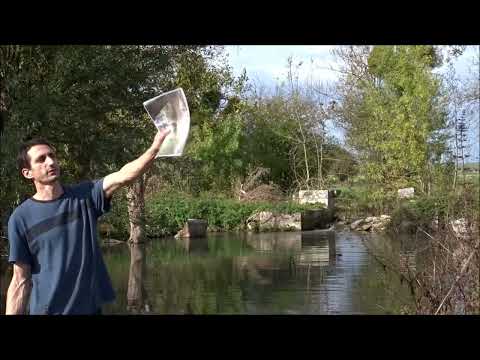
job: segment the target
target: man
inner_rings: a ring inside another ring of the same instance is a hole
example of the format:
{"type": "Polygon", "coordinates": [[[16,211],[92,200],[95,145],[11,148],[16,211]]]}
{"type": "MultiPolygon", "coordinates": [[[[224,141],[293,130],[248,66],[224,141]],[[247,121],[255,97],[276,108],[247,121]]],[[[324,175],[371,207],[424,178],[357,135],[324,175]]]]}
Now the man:
{"type": "Polygon", "coordinates": [[[8,236],[10,244],[9,262],[13,264],[13,276],[7,293],[6,314],[27,314],[27,304],[30,303],[30,314],[99,314],[103,304],[114,300],[115,295],[97,240],[97,219],[110,209],[110,200],[114,192],[121,187],[131,183],[145,172],[153,162],[169,130],[162,130],[157,133],[150,148],[140,157],[124,166],[119,170],[97,181],[89,181],[73,186],[64,186],[59,182],[60,170],[54,149],[47,141],[39,139],[32,140],[22,145],[17,159],[20,171],[23,177],[32,181],[37,192],[15,209],[8,222],[8,236]]]}

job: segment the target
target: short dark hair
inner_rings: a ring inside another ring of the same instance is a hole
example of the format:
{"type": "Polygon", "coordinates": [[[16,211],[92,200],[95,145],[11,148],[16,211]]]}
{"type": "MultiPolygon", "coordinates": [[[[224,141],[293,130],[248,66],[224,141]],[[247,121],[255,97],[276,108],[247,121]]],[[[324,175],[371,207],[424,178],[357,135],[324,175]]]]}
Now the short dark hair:
{"type": "Polygon", "coordinates": [[[31,161],[30,157],[28,156],[28,152],[33,146],[38,145],[46,145],[55,151],[55,148],[50,142],[43,138],[37,137],[38,138],[33,138],[22,143],[19,149],[17,160],[17,166],[21,176],[22,174],[22,169],[25,168],[30,169],[31,167],[30,161],[31,161]]]}

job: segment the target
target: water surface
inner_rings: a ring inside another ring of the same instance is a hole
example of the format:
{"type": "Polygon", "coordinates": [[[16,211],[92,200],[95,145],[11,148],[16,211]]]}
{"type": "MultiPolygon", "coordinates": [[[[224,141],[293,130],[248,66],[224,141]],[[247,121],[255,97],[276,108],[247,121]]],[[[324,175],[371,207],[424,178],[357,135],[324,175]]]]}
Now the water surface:
{"type": "MultiPolygon", "coordinates": [[[[400,267],[405,266],[415,267],[418,244],[416,239],[405,237],[389,237],[382,235],[361,234],[342,229],[333,231],[317,231],[251,234],[241,233],[210,234],[205,239],[182,239],[166,238],[152,239],[143,245],[133,245],[121,244],[104,248],[105,260],[117,293],[116,302],[105,306],[104,313],[109,314],[391,314],[399,313],[403,305],[412,303],[406,284],[401,283],[397,274],[384,268],[377,258],[388,259],[400,267]],[[371,250],[375,250],[376,257],[372,256],[371,250]]],[[[0,312],[4,314],[6,293],[11,276],[11,269],[4,256],[0,261],[0,312]]]]}

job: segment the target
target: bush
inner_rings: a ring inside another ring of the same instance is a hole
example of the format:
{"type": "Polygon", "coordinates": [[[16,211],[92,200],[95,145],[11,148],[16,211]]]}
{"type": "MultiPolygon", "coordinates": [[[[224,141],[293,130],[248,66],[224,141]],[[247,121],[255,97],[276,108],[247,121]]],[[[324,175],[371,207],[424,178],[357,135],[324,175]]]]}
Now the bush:
{"type": "Polygon", "coordinates": [[[107,237],[111,237],[119,239],[129,235],[129,223],[127,202],[125,196],[125,189],[121,189],[116,193],[113,196],[111,203],[111,210],[106,214],[100,218],[99,222],[99,226],[102,233],[106,233],[107,237]],[[102,231],[104,228],[108,229],[102,231]]]}
{"type": "Polygon", "coordinates": [[[289,214],[315,208],[311,205],[300,205],[296,203],[290,202],[266,203],[268,202],[249,202],[247,203],[225,198],[212,197],[205,194],[199,197],[193,197],[185,194],[159,193],[152,197],[146,204],[147,222],[147,236],[157,236],[170,235],[174,234],[183,227],[184,223],[190,218],[201,218],[207,220],[210,231],[233,231],[245,229],[247,218],[258,211],[270,211],[276,213],[280,213],[289,214]]]}
{"type": "Polygon", "coordinates": [[[406,199],[399,202],[396,208],[392,211],[391,218],[390,228],[397,231],[402,228],[402,223],[409,223],[415,228],[420,227],[426,230],[430,230],[433,219],[439,219],[439,215],[443,212],[443,204],[440,203],[441,199],[433,197],[424,197],[422,198],[408,200],[406,199]]]}
{"type": "MultiPolygon", "coordinates": [[[[146,199],[146,228],[147,236],[154,237],[172,235],[179,231],[189,218],[199,218],[207,220],[210,231],[235,231],[245,229],[246,221],[253,213],[261,211],[270,211],[276,213],[290,214],[307,210],[318,208],[318,205],[301,205],[292,201],[280,202],[246,202],[235,200],[215,194],[215,197],[210,193],[202,193],[196,197],[183,193],[170,191],[157,193],[146,199]]],[[[113,196],[111,211],[102,217],[100,227],[107,236],[121,239],[127,237],[129,233],[129,223],[127,207],[124,191],[123,190],[113,196]]]]}
{"type": "Polygon", "coordinates": [[[340,194],[336,200],[336,207],[337,213],[342,214],[348,219],[380,214],[385,213],[389,213],[395,207],[396,199],[396,194],[379,188],[373,188],[361,185],[357,185],[346,188],[339,188],[340,194]]]}
{"type": "Polygon", "coordinates": [[[398,229],[402,221],[408,221],[425,230],[432,230],[432,221],[437,221],[436,229],[444,229],[446,225],[451,221],[459,218],[478,219],[479,209],[478,199],[479,195],[478,187],[463,187],[448,193],[439,192],[433,195],[425,195],[408,200],[402,200],[398,202],[392,213],[392,217],[391,228],[398,229]]]}

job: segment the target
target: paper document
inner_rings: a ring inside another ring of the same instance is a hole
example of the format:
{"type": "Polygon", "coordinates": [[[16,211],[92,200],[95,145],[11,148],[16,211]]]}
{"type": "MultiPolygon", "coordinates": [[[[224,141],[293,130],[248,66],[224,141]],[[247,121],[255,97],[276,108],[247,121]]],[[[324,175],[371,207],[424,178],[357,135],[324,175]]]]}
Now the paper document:
{"type": "Polygon", "coordinates": [[[190,115],[187,101],[182,87],[162,94],[144,102],[143,105],[158,130],[168,127],[171,131],[165,139],[156,157],[164,157],[181,156],[183,152],[188,136],[190,127],[190,115]]]}

